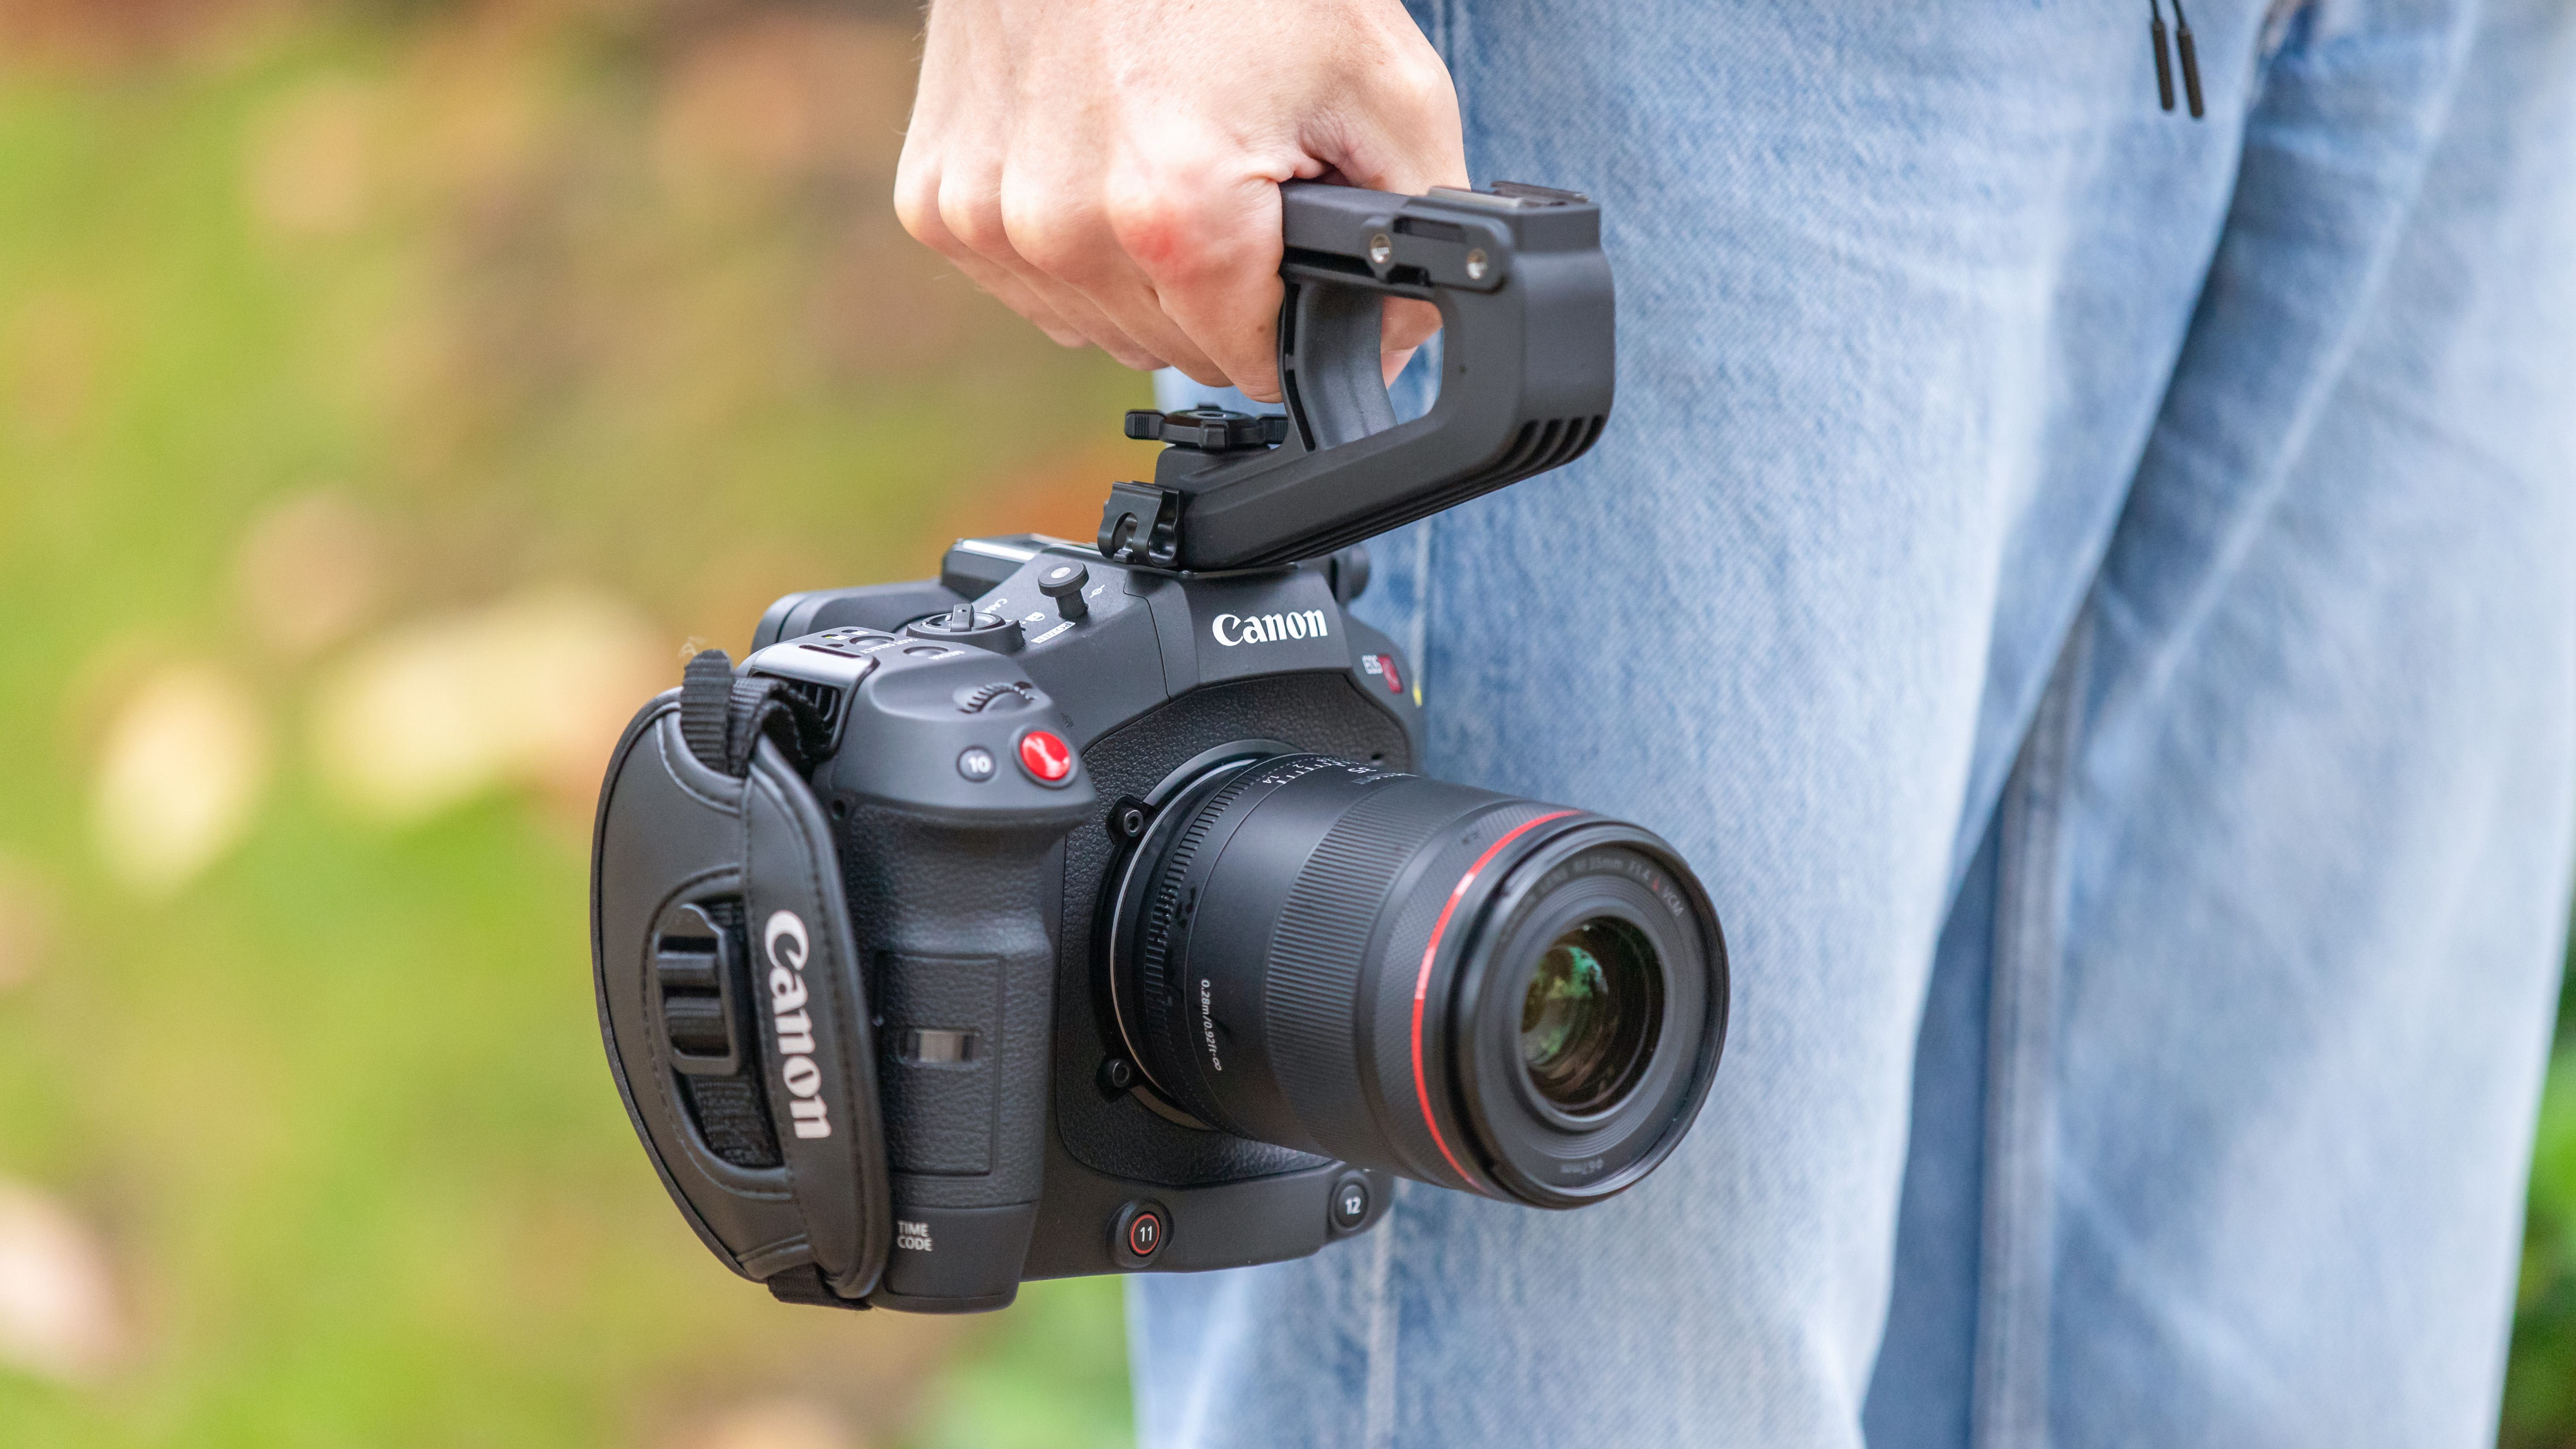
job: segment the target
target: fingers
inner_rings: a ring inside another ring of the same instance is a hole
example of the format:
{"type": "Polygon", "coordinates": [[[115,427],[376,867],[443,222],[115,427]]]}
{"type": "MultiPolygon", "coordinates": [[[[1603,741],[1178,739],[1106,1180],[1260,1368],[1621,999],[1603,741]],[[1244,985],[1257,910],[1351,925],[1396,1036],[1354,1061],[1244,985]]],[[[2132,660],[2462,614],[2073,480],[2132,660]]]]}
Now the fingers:
{"type": "Polygon", "coordinates": [[[1066,320],[1034,290],[1004,268],[993,266],[954,237],[941,221],[935,208],[922,212],[919,221],[906,212],[905,225],[912,236],[945,257],[978,286],[1035,325],[1060,346],[1076,348],[1092,345],[1090,336],[1066,320]]]}
{"type": "Polygon", "coordinates": [[[1042,329],[1060,345],[1076,347],[1095,342],[1145,361],[1142,350],[1055,294],[1005,250],[996,256],[991,243],[1001,234],[990,199],[1008,127],[990,103],[993,77],[1012,75],[1018,67],[1001,17],[982,6],[943,6],[928,31],[915,106],[898,165],[894,199],[897,216],[909,234],[956,265],[973,282],[1042,329]]]}
{"type": "Polygon", "coordinates": [[[1211,377],[1185,367],[1197,381],[1232,384],[1259,401],[1277,402],[1276,325],[1284,290],[1277,274],[1282,253],[1280,200],[1275,182],[1257,175],[1208,184],[1159,186],[1125,177],[1113,188],[1110,219],[1118,254],[1132,262],[1150,293],[1150,305],[1208,365],[1211,377]]]}
{"type": "Polygon", "coordinates": [[[897,211],[908,232],[950,260],[979,285],[1066,346],[1097,345],[1125,366],[1147,371],[1165,365],[1162,355],[1104,314],[1084,293],[1030,261],[1014,241],[997,184],[980,184],[969,178],[931,173],[925,171],[898,176],[897,211]]]}
{"type": "MultiPolygon", "coordinates": [[[[1281,252],[1279,191],[1267,178],[1253,178],[1209,204],[1188,205],[1186,190],[1154,195],[1135,190],[1103,206],[1073,196],[911,180],[898,193],[898,212],[910,234],[957,265],[969,278],[1065,346],[1097,345],[1127,367],[1146,370],[1173,365],[1203,385],[1237,387],[1264,403],[1279,401],[1275,328],[1284,290],[1277,274],[1281,252]]],[[[1389,380],[1441,325],[1437,308],[1426,302],[1390,298],[1383,310],[1382,343],[1389,380]]]]}
{"type": "MultiPolygon", "coordinates": [[[[945,0],[931,10],[919,92],[897,179],[897,210],[908,231],[1063,345],[1096,344],[1131,368],[1173,365],[1198,380],[1275,402],[1281,181],[1328,175],[1402,194],[1466,181],[1456,102],[1447,72],[1406,13],[1386,0],[1320,0],[1340,21],[1323,26],[1271,16],[1280,63],[1249,82],[1212,64],[1159,0],[1080,7],[1011,4],[1011,0],[945,0]]],[[[1440,324],[1429,304],[1399,302],[1387,308],[1382,341],[1391,374],[1440,324]]]]}
{"type": "Polygon", "coordinates": [[[1408,354],[1438,332],[1442,325],[1437,307],[1433,303],[1392,297],[1385,302],[1382,314],[1382,347],[1389,352],[1402,351],[1408,354]]]}
{"type": "Polygon", "coordinates": [[[1145,349],[1202,382],[1221,386],[1228,373],[1199,341],[1197,332],[1169,310],[1166,292],[1123,242],[1118,203],[1077,186],[1024,184],[1015,176],[1005,179],[1001,200],[1005,228],[1013,250],[1054,284],[1078,296],[1107,324],[1145,349]]]}

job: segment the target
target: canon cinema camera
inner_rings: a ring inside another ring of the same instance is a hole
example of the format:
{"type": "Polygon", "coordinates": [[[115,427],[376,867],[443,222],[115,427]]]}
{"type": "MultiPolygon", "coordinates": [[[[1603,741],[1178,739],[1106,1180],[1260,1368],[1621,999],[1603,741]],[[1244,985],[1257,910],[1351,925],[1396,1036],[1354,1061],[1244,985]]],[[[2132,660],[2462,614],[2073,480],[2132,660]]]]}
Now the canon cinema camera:
{"type": "Polygon", "coordinates": [[[1725,1033],[1729,979],[1718,917],[1674,849],[1634,824],[1413,775],[1422,739],[1410,661],[1346,609],[1368,577],[1362,539],[1579,457],[1601,433],[1613,398],[1612,285],[1595,206],[1573,194],[1514,184],[1416,197],[1295,183],[1283,188],[1286,296],[1278,337],[1286,416],[1131,412],[1128,436],[1165,442],[1152,481],[1114,484],[1094,546],[1031,535],[958,541],[934,580],[793,594],[771,606],[742,665],[709,650],[633,720],[610,763],[597,815],[591,920],[597,1002],[610,1068],[643,1145],[682,1214],[724,1264],[793,1303],[946,1312],[999,1308],[1026,1278],[1217,1269],[1297,1257],[1373,1226],[1397,1177],[1538,1207],[1581,1208],[1636,1184],[1673,1150],[1707,1094],[1725,1033]],[[1442,387],[1428,415],[1398,424],[1379,373],[1381,300],[1430,300],[1444,320],[1442,387]]]}

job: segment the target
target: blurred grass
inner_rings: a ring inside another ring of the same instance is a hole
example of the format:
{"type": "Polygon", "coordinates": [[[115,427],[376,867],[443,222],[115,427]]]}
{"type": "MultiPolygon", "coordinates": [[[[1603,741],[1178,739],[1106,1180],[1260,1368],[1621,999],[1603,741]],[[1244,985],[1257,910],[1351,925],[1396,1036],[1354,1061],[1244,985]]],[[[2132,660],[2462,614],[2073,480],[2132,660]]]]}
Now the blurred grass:
{"type": "MultiPolygon", "coordinates": [[[[2563,984],[2553,1054],[2538,1118],[2528,1194],[2524,1247],[2499,1441],[2508,1449],[2563,1449],[2576,1443],[2576,994],[2563,984]]],[[[2569,976],[2576,979],[2576,948],[2570,948],[2569,976]]]]}
{"type": "Polygon", "coordinates": [[[673,679],[685,638],[741,648],[763,603],[785,590],[922,574],[959,531],[1083,531],[1123,453],[1114,420],[1144,386],[1096,357],[1058,352],[896,233],[884,203],[909,90],[910,29],[820,8],[526,6],[132,7],[135,35],[63,6],[0,66],[0,670],[0,748],[16,763],[0,799],[0,935],[0,1049],[0,1174],[55,1197],[105,1243],[128,1346],[100,1378],[65,1383],[0,1367],[0,1443],[47,1445],[1095,1445],[1128,1438],[1119,1296],[1112,1280],[1036,1285],[1008,1313],[964,1321],[786,1309],[718,1267],[668,1207],[602,1072],[585,965],[586,754],[549,777],[496,776],[462,803],[387,824],[337,794],[305,743],[313,702],[350,659],[406,626],[541,586],[577,586],[633,615],[673,679]],[[122,881],[89,827],[102,740],[141,676],[184,660],[241,683],[276,761],[237,840],[172,893],[122,881]],[[367,604],[350,630],[313,645],[244,604],[245,544],[282,502],[320,493],[368,523],[367,604]],[[734,1410],[781,1400],[803,1415],[745,1419],[734,1410]]]}

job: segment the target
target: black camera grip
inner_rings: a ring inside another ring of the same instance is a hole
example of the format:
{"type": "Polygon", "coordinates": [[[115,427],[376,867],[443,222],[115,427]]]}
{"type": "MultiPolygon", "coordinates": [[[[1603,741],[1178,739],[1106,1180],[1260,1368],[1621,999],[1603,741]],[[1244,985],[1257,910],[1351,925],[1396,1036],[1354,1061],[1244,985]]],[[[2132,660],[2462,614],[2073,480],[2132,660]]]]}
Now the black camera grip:
{"type": "Polygon", "coordinates": [[[1102,548],[1124,562],[1191,572],[1279,565],[1324,554],[1577,458],[1599,437],[1611,408],[1615,367],[1613,289],[1595,205],[1575,194],[1504,183],[1485,193],[1440,189],[1420,198],[1302,181],[1282,186],[1285,283],[1279,334],[1280,381],[1289,424],[1278,447],[1168,447],[1158,461],[1154,485],[1120,485],[1103,516],[1102,548]],[[1440,311],[1444,331],[1441,393],[1428,415],[1398,425],[1381,378],[1379,317],[1386,297],[1431,301],[1440,311]]]}
{"type": "Polygon", "coordinates": [[[1066,823],[1059,819],[949,821],[864,803],[853,811],[844,845],[856,935],[869,946],[872,1000],[878,1015],[878,1062],[896,1230],[885,1290],[918,1308],[931,1300],[1006,1300],[1015,1289],[1042,1186],[1055,949],[1042,908],[1066,823]]]}

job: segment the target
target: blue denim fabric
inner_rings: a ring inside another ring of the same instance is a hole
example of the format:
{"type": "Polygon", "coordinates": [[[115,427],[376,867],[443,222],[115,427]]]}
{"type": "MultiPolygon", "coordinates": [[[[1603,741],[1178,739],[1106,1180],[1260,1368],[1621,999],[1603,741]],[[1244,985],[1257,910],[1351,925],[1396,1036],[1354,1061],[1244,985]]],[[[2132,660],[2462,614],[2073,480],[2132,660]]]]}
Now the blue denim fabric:
{"type": "Polygon", "coordinates": [[[1622,1199],[1557,1215],[1405,1183],[1382,1228],[1307,1260],[1219,1275],[1135,1279],[1131,1341],[1145,1440],[1155,1445],[2462,1445],[2491,1443],[2530,1122],[2550,1028],[2576,791],[2576,8],[2538,1],[2191,5],[2210,98],[2205,123],[2157,110],[2142,5],[1417,1],[1459,84],[1474,174],[1578,187],[1603,200],[1620,295],[1620,397],[1606,438],[1586,460],[1381,540],[1368,614],[1415,647],[1439,775],[1634,817],[1685,850],[1726,918],[1737,976],[1732,1041],[1705,1114],[1673,1160],[1622,1199]]]}

